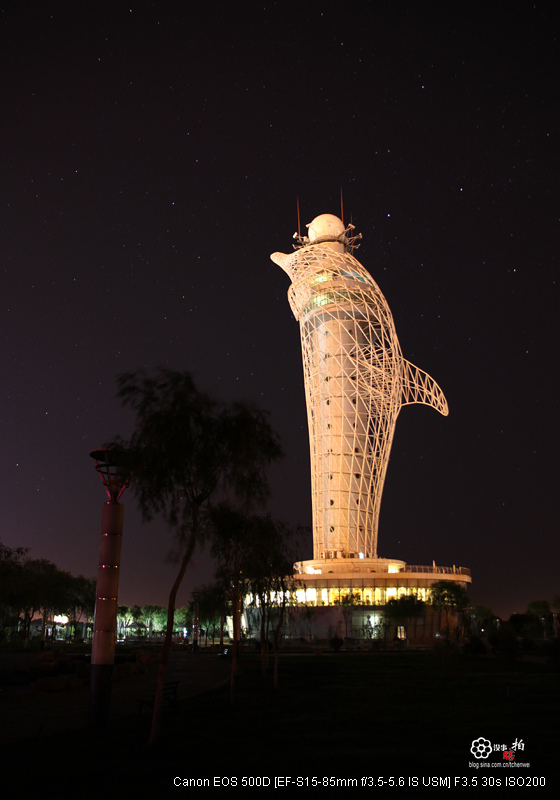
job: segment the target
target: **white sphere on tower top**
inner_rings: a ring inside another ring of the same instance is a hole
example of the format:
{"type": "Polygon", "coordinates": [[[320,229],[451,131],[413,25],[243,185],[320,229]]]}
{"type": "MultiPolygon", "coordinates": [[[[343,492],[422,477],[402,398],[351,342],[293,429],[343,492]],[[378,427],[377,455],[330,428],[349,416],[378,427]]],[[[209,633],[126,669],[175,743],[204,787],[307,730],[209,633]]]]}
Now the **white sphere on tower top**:
{"type": "Polygon", "coordinates": [[[337,216],[330,214],[322,214],[314,219],[312,222],[307,225],[309,243],[311,244],[316,241],[325,237],[336,239],[344,233],[345,229],[343,222],[337,216]]]}

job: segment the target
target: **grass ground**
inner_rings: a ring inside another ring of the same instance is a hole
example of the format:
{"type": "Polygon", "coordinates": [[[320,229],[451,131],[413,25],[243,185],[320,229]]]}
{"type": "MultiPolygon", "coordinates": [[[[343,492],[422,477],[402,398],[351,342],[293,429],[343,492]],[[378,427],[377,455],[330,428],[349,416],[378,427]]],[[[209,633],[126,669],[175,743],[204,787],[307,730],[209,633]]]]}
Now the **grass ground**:
{"type": "MultiPolygon", "coordinates": [[[[190,709],[189,719],[199,721],[183,735],[186,753],[197,754],[196,760],[204,772],[217,763],[231,772],[243,766],[252,774],[347,775],[417,773],[418,769],[445,772],[464,769],[474,759],[470,751],[472,740],[483,736],[493,743],[511,745],[515,739],[524,739],[526,760],[535,764],[549,762],[557,739],[557,716],[551,711],[558,698],[558,676],[543,665],[506,663],[493,660],[467,659],[444,649],[429,654],[389,653],[338,654],[287,656],[282,661],[281,686],[275,691],[271,686],[271,677],[261,679],[257,658],[243,663],[234,705],[229,704],[227,692],[196,700],[190,709]],[[203,742],[213,742],[216,746],[205,747],[203,742]]],[[[162,749],[169,748],[171,762],[177,752],[175,728],[162,749]]]]}
{"type": "MultiPolygon", "coordinates": [[[[263,679],[258,653],[243,653],[233,704],[228,685],[184,701],[164,716],[160,740],[154,748],[146,750],[149,717],[130,716],[117,722],[102,740],[91,739],[87,733],[46,737],[36,744],[43,753],[58,750],[74,763],[95,764],[99,778],[100,764],[124,786],[173,790],[173,779],[254,778],[279,776],[330,777],[341,782],[355,777],[428,776],[507,776],[548,776],[555,763],[558,734],[558,670],[544,659],[530,661],[465,656],[444,646],[426,653],[401,652],[305,653],[282,654],[278,690],[272,687],[272,664],[263,679]],[[470,750],[472,741],[481,737],[508,748],[517,740],[523,740],[524,750],[518,750],[514,759],[532,764],[530,769],[509,768],[498,750],[486,762],[492,769],[469,769],[469,763],[477,762],[470,750]]],[[[202,652],[193,656],[199,669],[216,656],[202,652]]]]}

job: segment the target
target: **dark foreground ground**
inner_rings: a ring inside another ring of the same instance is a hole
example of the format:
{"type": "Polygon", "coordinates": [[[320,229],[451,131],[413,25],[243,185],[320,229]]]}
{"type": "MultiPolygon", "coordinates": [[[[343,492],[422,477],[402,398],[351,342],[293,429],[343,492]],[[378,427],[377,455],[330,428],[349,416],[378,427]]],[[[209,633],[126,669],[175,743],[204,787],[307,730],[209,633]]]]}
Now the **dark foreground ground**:
{"type": "MultiPolygon", "coordinates": [[[[511,660],[488,656],[468,657],[445,645],[430,652],[306,652],[281,655],[279,689],[272,688],[272,664],[263,679],[259,656],[253,652],[243,652],[233,704],[230,700],[229,663],[209,652],[175,652],[172,677],[181,680],[179,705],[165,712],[159,744],[148,750],[149,713],[138,714],[137,696],[147,697],[153,688],[156,668],[147,658],[141,670],[123,668],[113,687],[114,716],[108,733],[95,737],[86,730],[88,688],[72,682],[71,688],[32,693],[26,686],[4,691],[0,703],[0,737],[5,775],[17,776],[29,788],[56,785],[58,796],[98,796],[99,787],[106,785],[106,797],[121,797],[123,792],[165,794],[209,781],[210,787],[255,789],[289,775],[293,788],[348,787],[389,791],[428,783],[472,790],[474,780],[481,789],[521,788],[522,781],[538,793],[557,787],[559,691],[557,661],[545,657],[511,660]],[[486,760],[471,754],[473,739],[486,739],[494,749],[486,760]],[[502,757],[517,742],[513,761],[502,757]]],[[[6,673],[6,656],[0,656],[0,665],[6,673]]]]}

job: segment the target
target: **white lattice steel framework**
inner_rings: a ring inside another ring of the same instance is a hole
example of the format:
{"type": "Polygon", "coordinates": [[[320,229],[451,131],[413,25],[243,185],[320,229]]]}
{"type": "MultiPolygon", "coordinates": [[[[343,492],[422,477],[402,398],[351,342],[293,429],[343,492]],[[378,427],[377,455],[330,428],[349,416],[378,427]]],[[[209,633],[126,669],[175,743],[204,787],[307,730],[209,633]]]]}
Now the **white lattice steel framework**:
{"type": "Polygon", "coordinates": [[[432,378],[403,358],[389,307],[377,284],[352,254],[357,239],[338,217],[326,214],[318,217],[308,226],[308,237],[295,236],[298,243],[293,254],[274,253],[271,257],[289,276],[292,282],[288,294],[291,308],[300,325],[311,453],[314,558],[377,558],[378,523],[382,493],[397,416],[402,406],[414,403],[427,404],[447,416],[448,408],[442,391],[432,378]]]}

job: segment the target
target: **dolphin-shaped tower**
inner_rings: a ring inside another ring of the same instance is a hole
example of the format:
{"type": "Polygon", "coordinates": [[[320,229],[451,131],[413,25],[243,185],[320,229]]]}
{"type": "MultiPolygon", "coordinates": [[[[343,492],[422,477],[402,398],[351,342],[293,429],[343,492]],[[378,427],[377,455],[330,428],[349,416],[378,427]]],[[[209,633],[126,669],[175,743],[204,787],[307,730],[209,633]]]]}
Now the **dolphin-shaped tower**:
{"type": "Polygon", "coordinates": [[[378,525],[381,499],[397,417],[402,406],[417,403],[431,406],[444,415],[448,414],[447,402],[439,386],[430,376],[403,358],[388,303],[374,280],[352,254],[358,238],[337,216],[323,214],[308,225],[308,237],[296,237],[296,250],[292,254],[273,253],[270,258],[290,276],[289,304],[300,325],[311,457],[314,559],[348,558],[377,559],[378,525]]]}

